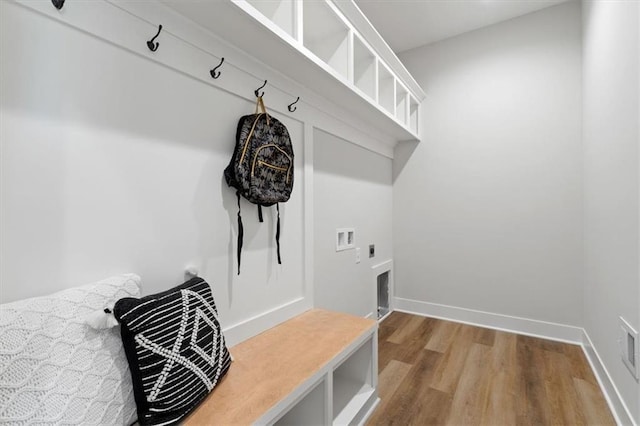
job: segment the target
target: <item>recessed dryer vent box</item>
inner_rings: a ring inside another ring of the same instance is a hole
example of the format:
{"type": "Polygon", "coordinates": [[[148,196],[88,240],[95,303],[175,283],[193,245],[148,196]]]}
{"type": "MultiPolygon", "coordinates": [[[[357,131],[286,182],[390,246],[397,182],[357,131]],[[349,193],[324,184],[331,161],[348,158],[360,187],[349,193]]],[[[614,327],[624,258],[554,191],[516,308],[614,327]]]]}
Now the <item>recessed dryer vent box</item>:
{"type": "Polygon", "coordinates": [[[336,231],[336,251],[341,251],[355,248],[355,228],[338,228],[336,231]]]}
{"type": "Polygon", "coordinates": [[[620,331],[619,340],[621,356],[624,363],[629,370],[636,379],[640,378],[640,368],[638,364],[640,363],[640,355],[639,351],[640,347],[640,343],[638,339],[638,332],[627,322],[621,317],[619,317],[620,331]]]}

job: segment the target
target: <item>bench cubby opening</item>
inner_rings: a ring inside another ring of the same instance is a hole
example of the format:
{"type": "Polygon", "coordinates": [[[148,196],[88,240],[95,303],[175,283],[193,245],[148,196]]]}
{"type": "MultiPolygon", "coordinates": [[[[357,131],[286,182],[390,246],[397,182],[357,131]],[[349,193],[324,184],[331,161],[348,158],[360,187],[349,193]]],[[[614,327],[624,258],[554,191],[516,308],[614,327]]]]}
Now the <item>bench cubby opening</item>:
{"type": "Polygon", "coordinates": [[[362,407],[375,391],[374,373],[374,362],[372,346],[374,338],[370,338],[356,350],[345,359],[333,372],[333,408],[334,424],[348,424],[358,413],[362,407]]]}
{"type": "Polygon", "coordinates": [[[340,425],[362,423],[379,401],[377,393],[377,321],[319,309],[311,309],[245,341],[230,348],[234,360],[227,374],[214,390],[185,421],[184,425],[219,424],[340,425]]]}
{"type": "Polygon", "coordinates": [[[314,426],[328,424],[326,405],[327,406],[326,396],[328,384],[326,378],[324,378],[316,385],[279,419],[275,423],[275,425],[282,426],[314,426]]]}

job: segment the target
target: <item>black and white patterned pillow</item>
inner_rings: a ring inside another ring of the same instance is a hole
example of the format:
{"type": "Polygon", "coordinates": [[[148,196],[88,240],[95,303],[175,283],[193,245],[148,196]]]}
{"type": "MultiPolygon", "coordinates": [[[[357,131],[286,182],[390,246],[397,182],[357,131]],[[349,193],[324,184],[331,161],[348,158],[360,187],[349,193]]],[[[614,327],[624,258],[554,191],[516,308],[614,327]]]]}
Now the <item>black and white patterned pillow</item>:
{"type": "Polygon", "coordinates": [[[114,307],[115,316],[121,324],[121,334],[132,377],[139,422],[143,425],[154,425],[174,423],[184,418],[205,398],[228,371],[231,361],[218,318],[216,307],[209,284],[200,278],[196,277],[170,290],[141,298],[124,298],[119,300],[114,307]]]}

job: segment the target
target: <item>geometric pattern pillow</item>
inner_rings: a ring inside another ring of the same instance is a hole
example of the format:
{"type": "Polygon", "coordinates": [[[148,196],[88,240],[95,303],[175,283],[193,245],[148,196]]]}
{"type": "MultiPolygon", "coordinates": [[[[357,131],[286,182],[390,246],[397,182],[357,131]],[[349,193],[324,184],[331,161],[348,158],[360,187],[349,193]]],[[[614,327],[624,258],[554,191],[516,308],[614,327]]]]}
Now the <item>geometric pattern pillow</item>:
{"type": "Polygon", "coordinates": [[[135,404],[128,365],[117,328],[95,330],[84,323],[87,315],[113,305],[119,298],[140,296],[140,278],[132,273],[110,278],[96,283],[69,289],[47,296],[27,299],[0,305],[0,424],[130,424],[136,419],[135,404]]]}
{"type": "Polygon", "coordinates": [[[174,423],[184,418],[208,395],[227,372],[231,362],[230,355],[225,343],[210,286],[202,278],[196,277],[183,284],[164,292],[137,299],[127,298],[119,300],[114,307],[114,315],[121,325],[122,339],[130,367],[139,422],[143,425],[174,423]]]}

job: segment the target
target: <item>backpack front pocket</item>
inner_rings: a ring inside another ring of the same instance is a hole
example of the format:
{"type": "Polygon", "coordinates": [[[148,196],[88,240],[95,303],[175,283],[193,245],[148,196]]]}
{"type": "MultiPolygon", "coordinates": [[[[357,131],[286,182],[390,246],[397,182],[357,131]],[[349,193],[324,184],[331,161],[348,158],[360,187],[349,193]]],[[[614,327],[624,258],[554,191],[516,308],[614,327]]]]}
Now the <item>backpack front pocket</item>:
{"type": "Polygon", "coordinates": [[[251,180],[250,191],[257,194],[260,193],[264,199],[266,193],[269,203],[273,203],[286,201],[290,194],[292,185],[292,158],[288,153],[275,144],[266,144],[256,150],[251,167],[251,180]]]}

